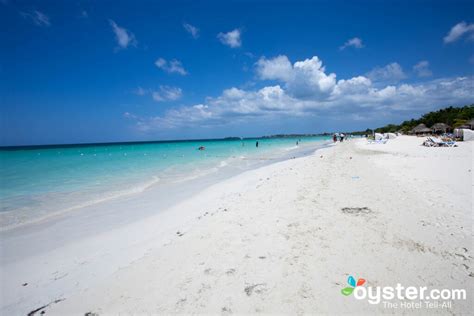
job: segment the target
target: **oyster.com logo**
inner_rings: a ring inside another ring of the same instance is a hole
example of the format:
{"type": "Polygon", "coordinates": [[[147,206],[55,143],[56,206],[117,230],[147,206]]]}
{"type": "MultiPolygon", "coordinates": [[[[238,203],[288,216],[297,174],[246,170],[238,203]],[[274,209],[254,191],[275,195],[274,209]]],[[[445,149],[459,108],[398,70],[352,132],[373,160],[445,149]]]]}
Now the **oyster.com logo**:
{"type": "Polygon", "coordinates": [[[345,288],[341,290],[341,293],[346,296],[347,296],[351,295],[356,287],[361,286],[366,282],[366,280],[362,278],[359,278],[356,283],[354,276],[349,276],[347,282],[350,286],[345,288]]]}
{"type": "Polygon", "coordinates": [[[452,308],[454,301],[461,301],[467,299],[467,293],[466,289],[441,289],[424,286],[404,286],[398,282],[395,286],[362,286],[367,282],[362,277],[356,280],[353,276],[349,276],[347,280],[348,286],[341,290],[342,295],[347,296],[351,296],[358,300],[367,300],[369,304],[382,304],[386,308],[390,308],[394,309],[398,308],[411,309],[425,308],[429,309],[440,308],[452,308]]]}

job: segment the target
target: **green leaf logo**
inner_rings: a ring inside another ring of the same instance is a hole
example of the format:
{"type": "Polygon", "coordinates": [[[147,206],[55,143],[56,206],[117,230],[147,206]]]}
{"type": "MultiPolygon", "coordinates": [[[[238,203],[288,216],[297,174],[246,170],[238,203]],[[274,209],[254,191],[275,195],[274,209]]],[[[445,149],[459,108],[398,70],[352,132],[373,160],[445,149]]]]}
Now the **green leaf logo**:
{"type": "Polygon", "coordinates": [[[348,296],[353,293],[354,288],[350,287],[347,287],[343,289],[342,288],[341,292],[343,295],[348,296]]]}

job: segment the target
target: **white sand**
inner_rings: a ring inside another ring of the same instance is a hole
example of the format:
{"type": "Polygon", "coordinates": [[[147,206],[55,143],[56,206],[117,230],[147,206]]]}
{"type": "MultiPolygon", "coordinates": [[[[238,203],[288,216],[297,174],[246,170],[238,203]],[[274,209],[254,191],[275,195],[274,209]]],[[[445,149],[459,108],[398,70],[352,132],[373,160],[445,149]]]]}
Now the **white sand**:
{"type": "Polygon", "coordinates": [[[382,145],[367,145],[364,140],[355,140],[318,151],[312,156],[282,162],[244,173],[218,184],[156,216],[62,247],[23,260],[19,259],[2,265],[2,312],[25,313],[59,299],[65,300],[45,307],[46,315],[84,314],[89,311],[101,314],[134,313],[291,313],[378,313],[467,314],[471,312],[473,299],[472,143],[462,143],[457,148],[427,148],[419,146],[421,138],[401,137],[382,145]],[[454,301],[452,309],[424,309],[410,310],[390,309],[340,294],[341,289],[347,286],[347,275],[366,278],[368,286],[422,286],[467,289],[468,300],[454,301]],[[368,208],[354,214],[341,211],[346,207],[368,208]],[[21,287],[21,281],[30,283],[21,287]]]}

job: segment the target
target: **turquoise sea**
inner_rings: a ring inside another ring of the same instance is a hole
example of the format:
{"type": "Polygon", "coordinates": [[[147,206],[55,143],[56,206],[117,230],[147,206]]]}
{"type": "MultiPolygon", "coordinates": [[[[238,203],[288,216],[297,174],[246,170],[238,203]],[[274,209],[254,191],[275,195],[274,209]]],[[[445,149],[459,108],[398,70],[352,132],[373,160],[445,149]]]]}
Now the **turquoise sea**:
{"type": "Polygon", "coordinates": [[[273,162],[307,154],[322,146],[328,141],[329,137],[308,137],[284,138],[204,140],[80,145],[0,148],[0,224],[3,228],[18,225],[53,214],[92,205],[123,196],[137,194],[155,185],[159,185],[166,191],[166,183],[179,183],[224,173],[230,175],[273,162]],[[198,150],[199,146],[204,146],[205,150],[198,150]],[[258,140],[259,147],[254,146],[258,140]]]}

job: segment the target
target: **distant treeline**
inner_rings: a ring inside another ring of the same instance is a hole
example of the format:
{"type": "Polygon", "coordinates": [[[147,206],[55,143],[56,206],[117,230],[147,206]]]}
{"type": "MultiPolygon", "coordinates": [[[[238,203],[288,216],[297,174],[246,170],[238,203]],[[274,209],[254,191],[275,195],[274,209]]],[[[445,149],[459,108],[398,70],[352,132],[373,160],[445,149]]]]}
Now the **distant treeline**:
{"type": "MultiPolygon", "coordinates": [[[[391,124],[381,127],[375,129],[375,132],[381,133],[396,132],[402,131],[400,132],[406,133],[412,130],[417,125],[422,123],[429,127],[437,123],[444,123],[454,128],[466,124],[469,120],[474,118],[474,104],[461,107],[452,107],[452,106],[425,114],[420,119],[413,119],[405,121],[399,125],[391,124]]],[[[369,134],[374,131],[370,129],[366,129],[368,130],[351,133],[354,134],[369,134]]]]}

